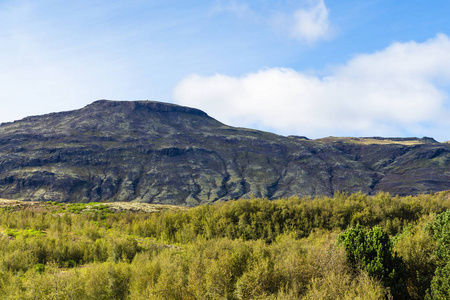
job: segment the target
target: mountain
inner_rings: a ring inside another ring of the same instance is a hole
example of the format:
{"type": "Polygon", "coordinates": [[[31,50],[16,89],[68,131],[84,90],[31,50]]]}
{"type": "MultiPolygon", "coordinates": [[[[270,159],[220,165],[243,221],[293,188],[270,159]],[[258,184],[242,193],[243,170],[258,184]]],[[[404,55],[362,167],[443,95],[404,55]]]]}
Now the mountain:
{"type": "Polygon", "coordinates": [[[68,202],[121,201],[192,205],[251,196],[274,198],[310,195],[332,195],[338,191],[374,194],[381,191],[403,195],[450,189],[450,144],[437,142],[430,138],[327,138],[315,140],[294,136],[286,137],[266,132],[224,125],[200,110],[166,103],[147,101],[115,101],[99,100],[79,110],[29,117],[13,122],[0,124],[0,198],[28,200],[68,202]]]}

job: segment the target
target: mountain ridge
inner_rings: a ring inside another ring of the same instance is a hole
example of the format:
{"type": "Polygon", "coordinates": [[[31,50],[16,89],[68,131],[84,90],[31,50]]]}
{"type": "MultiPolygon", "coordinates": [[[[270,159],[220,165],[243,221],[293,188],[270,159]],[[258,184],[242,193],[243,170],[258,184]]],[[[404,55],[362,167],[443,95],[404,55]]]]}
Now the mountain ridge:
{"type": "Polygon", "coordinates": [[[28,117],[18,121],[0,124],[0,198],[27,200],[73,202],[108,201],[134,201],[152,203],[194,205],[251,196],[273,198],[296,196],[329,196],[338,191],[372,194],[382,191],[403,195],[450,189],[450,145],[427,138],[387,138],[377,137],[355,138],[340,138],[332,137],[310,140],[305,137],[286,137],[267,132],[224,125],[199,109],[153,101],[121,101],[99,100],[77,110],[28,117]]]}

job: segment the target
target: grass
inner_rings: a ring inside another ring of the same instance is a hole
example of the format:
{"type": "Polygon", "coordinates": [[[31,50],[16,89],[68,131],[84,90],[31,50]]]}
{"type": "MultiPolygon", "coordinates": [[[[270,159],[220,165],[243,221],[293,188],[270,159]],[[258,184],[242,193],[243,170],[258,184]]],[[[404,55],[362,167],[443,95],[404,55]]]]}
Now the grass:
{"type": "Polygon", "coordinates": [[[367,145],[376,144],[381,145],[394,144],[405,145],[409,146],[416,145],[425,144],[425,142],[418,140],[420,139],[408,140],[400,140],[402,141],[387,139],[362,138],[346,137],[326,137],[328,138],[324,138],[313,140],[316,141],[321,141],[325,143],[342,142],[344,142],[354,144],[367,145]]]}
{"type": "Polygon", "coordinates": [[[136,202],[101,202],[79,203],[63,203],[52,201],[43,202],[33,201],[28,201],[12,200],[0,198],[0,209],[12,210],[24,207],[39,209],[41,209],[58,207],[57,212],[67,212],[74,213],[98,211],[109,212],[131,211],[136,212],[158,212],[164,210],[176,211],[181,210],[187,210],[187,207],[173,205],[155,204],[136,202]]]}

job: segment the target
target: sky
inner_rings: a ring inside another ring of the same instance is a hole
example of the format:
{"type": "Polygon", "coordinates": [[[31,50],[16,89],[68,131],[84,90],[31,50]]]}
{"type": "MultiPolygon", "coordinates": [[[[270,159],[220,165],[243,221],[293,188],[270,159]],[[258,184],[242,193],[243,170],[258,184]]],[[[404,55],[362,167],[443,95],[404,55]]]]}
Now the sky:
{"type": "Polygon", "coordinates": [[[225,124],[268,131],[283,135],[299,135],[314,138],[337,136],[433,137],[440,142],[450,139],[450,1],[430,0],[345,0],[270,0],[249,1],[213,0],[208,1],[136,0],[0,0],[0,122],[8,122],[28,116],[81,108],[99,99],[122,100],[154,100],[199,108],[225,124]]]}

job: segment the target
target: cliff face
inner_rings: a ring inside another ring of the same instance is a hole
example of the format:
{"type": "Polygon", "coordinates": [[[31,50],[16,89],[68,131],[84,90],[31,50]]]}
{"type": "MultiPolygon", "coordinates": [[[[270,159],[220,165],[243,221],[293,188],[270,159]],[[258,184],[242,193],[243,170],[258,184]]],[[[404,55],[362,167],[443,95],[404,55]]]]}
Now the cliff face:
{"type": "Polygon", "coordinates": [[[200,110],[164,103],[145,101],[111,101],[101,100],[78,110],[25,118],[19,121],[0,125],[0,198],[81,202],[96,201],[135,201],[158,203],[195,205],[202,203],[253,196],[273,198],[308,195],[331,195],[337,191],[373,193],[383,191],[402,195],[450,189],[450,144],[437,142],[431,139],[333,138],[310,140],[300,137],[285,137],[265,132],[227,126],[211,118],[200,110]]]}

